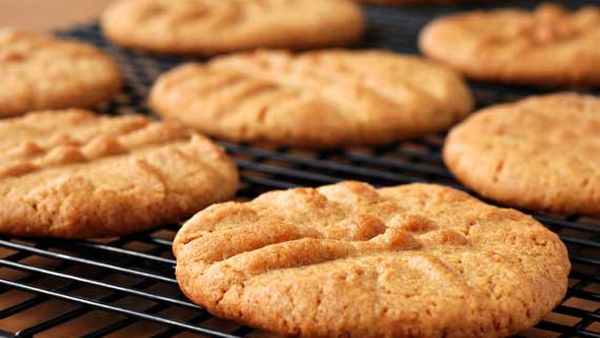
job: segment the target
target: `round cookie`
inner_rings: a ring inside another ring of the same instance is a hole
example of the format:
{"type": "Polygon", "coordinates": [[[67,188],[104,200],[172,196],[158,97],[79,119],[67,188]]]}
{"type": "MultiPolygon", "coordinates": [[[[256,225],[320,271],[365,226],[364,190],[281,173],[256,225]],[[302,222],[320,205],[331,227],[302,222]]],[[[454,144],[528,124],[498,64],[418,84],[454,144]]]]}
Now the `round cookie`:
{"type": "Polygon", "coordinates": [[[176,276],[182,291],[193,301],[218,316],[285,335],[314,337],[505,337],[531,327],[560,302],[566,291],[570,265],[565,247],[558,237],[531,218],[517,211],[490,206],[462,192],[441,186],[416,184],[377,189],[359,182],[344,182],[315,189],[296,189],[266,193],[247,203],[228,202],[209,207],[184,224],[174,240],[174,250],[177,260],[176,276]]]}
{"type": "Polygon", "coordinates": [[[575,85],[600,86],[600,6],[588,6],[575,11],[570,11],[557,5],[542,5],[533,12],[516,9],[506,9],[487,11],[477,11],[453,15],[435,20],[426,26],[420,35],[420,49],[428,57],[445,62],[470,77],[480,80],[546,86],[575,85]]]}
{"type": "Polygon", "coordinates": [[[16,116],[34,110],[72,108],[88,108],[107,100],[120,91],[122,82],[121,75],[118,66],[108,55],[89,45],[75,41],[61,40],[33,33],[22,32],[6,28],[0,30],[0,117],[16,116]]]}
{"type": "Polygon", "coordinates": [[[104,34],[116,44],[143,50],[173,54],[212,54],[260,48],[284,48],[299,49],[345,45],[358,39],[364,31],[365,21],[360,7],[350,1],[344,0],[198,0],[191,1],[171,0],[120,0],[111,5],[103,15],[101,21],[104,34]]]}
{"type": "Polygon", "coordinates": [[[221,149],[206,138],[176,123],[153,121],[145,117],[133,115],[116,117],[98,116],[84,110],[66,110],[30,113],[21,117],[0,121],[0,222],[0,233],[15,236],[50,236],[72,238],[89,238],[125,235],[158,225],[180,221],[212,203],[226,200],[234,195],[238,180],[237,170],[221,149]]]}
{"type": "Polygon", "coordinates": [[[600,99],[590,96],[563,93],[529,98],[521,101],[490,107],[475,114],[453,129],[446,140],[443,153],[444,161],[452,173],[464,184],[484,196],[510,206],[568,214],[579,213],[600,215],[600,99]]]}
{"type": "Polygon", "coordinates": [[[206,133],[230,140],[249,142],[266,141],[270,143],[312,147],[329,147],[356,144],[382,144],[443,130],[463,118],[474,107],[471,93],[461,77],[446,67],[414,57],[381,51],[355,51],[330,50],[297,54],[280,51],[262,51],[216,58],[205,64],[191,63],[180,66],[162,75],[153,86],[150,96],[150,103],[155,112],[165,117],[177,119],[206,133]]]}

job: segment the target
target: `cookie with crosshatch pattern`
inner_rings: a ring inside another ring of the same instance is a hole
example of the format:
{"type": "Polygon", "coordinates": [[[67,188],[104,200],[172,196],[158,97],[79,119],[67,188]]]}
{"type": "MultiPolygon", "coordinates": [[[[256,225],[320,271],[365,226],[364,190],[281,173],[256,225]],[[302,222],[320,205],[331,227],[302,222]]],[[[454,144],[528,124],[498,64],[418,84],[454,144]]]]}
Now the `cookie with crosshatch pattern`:
{"type": "Polygon", "coordinates": [[[99,116],[84,110],[30,112],[24,117],[0,120],[0,233],[19,236],[50,236],[76,238],[105,237],[128,234],[162,224],[180,221],[212,203],[227,200],[235,193],[238,181],[237,170],[220,147],[193,131],[173,122],[157,122],[138,115],[113,117],[99,116]]]}
{"type": "Polygon", "coordinates": [[[179,66],[161,76],[151,90],[150,105],[159,115],[181,121],[206,133],[230,140],[249,142],[265,141],[269,143],[313,147],[329,147],[358,144],[382,144],[443,130],[462,119],[473,107],[471,93],[462,78],[449,68],[417,57],[376,50],[366,51],[328,50],[295,54],[283,51],[262,51],[219,57],[205,64],[190,63],[179,66]]]}
{"type": "Polygon", "coordinates": [[[70,108],[89,108],[107,100],[120,91],[122,81],[119,68],[110,57],[98,49],[84,43],[68,40],[56,39],[39,34],[19,31],[8,28],[0,28],[0,118],[19,115],[34,110],[70,108]]]}
{"type": "Polygon", "coordinates": [[[496,337],[511,335],[533,326],[563,298],[567,288],[567,276],[570,268],[566,248],[556,235],[528,216],[517,211],[488,205],[460,191],[436,185],[414,184],[377,189],[360,182],[344,182],[315,189],[305,188],[268,192],[246,203],[231,202],[214,205],[198,213],[181,228],[173,243],[177,261],[176,276],[182,290],[192,301],[205,307],[215,315],[281,334],[308,337],[496,337]]]}
{"type": "Polygon", "coordinates": [[[435,20],[427,25],[420,34],[420,48],[425,55],[448,64],[470,77],[481,80],[547,86],[570,85],[600,86],[600,6],[587,6],[575,11],[568,10],[558,5],[544,4],[532,12],[519,9],[502,9],[455,14],[435,20]]]}
{"type": "Polygon", "coordinates": [[[600,215],[600,97],[571,93],[560,93],[526,98],[516,102],[503,104],[486,108],[476,113],[450,131],[446,140],[443,153],[444,160],[449,169],[462,182],[480,194],[509,206],[568,214],[582,213],[600,215]]]}
{"type": "Polygon", "coordinates": [[[120,0],[111,5],[104,14],[101,21],[104,34],[112,41],[121,45],[144,50],[173,54],[212,54],[260,48],[279,48],[302,49],[320,47],[341,46],[357,40],[362,34],[365,24],[361,8],[350,1],[342,0],[193,0],[184,1],[164,0],[120,0]]]}

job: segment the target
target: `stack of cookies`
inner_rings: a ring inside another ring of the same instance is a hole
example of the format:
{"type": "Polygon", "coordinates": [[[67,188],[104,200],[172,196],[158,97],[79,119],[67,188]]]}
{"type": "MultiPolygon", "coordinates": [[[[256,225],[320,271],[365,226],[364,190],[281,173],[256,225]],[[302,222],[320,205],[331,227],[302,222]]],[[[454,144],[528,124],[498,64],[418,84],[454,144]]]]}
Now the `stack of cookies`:
{"type": "MultiPolygon", "coordinates": [[[[149,53],[212,57],[207,61],[181,64],[158,77],[147,100],[160,122],[139,115],[101,116],[89,110],[119,95],[123,80],[117,63],[93,46],[7,29],[0,30],[0,157],[0,232],[7,235],[82,238],[121,236],[168,223],[186,221],[173,242],[179,285],[189,298],[215,315],[284,335],[316,337],[504,337],[532,327],[564,298],[570,266],[566,249],[559,237],[522,212],[489,205],[463,192],[430,183],[378,188],[359,182],[346,182],[320,187],[268,192],[246,203],[231,202],[238,187],[238,170],[221,148],[203,134],[232,142],[314,148],[384,145],[450,129],[443,151],[444,162],[458,180],[478,194],[506,206],[545,212],[600,215],[600,99],[567,91],[484,108],[472,114],[475,103],[465,78],[511,85],[561,87],[600,86],[600,8],[592,7],[570,10],[554,5],[543,5],[533,11],[506,9],[460,13],[437,19],[424,27],[418,43],[425,57],[380,50],[342,49],[360,40],[366,28],[365,16],[355,0],[116,0],[100,18],[104,35],[116,45],[149,53]]],[[[370,0],[364,3],[395,4],[426,1],[370,0]]]]}

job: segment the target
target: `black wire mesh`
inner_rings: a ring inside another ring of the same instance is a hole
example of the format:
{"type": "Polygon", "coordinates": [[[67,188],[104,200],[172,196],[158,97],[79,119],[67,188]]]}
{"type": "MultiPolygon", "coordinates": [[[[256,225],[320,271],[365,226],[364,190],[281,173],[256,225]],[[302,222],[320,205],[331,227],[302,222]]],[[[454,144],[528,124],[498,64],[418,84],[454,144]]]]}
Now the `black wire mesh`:
{"type": "MultiPolygon", "coordinates": [[[[214,318],[204,310],[186,300],[179,291],[173,274],[175,263],[171,254],[171,241],[178,227],[174,225],[166,225],[160,228],[116,239],[89,241],[17,239],[0,236],[0,336],[87,337],[113,336],[156,337],[184,336],[184,332],[212,337],[258,337],[264,334],[248,328],[214,318]]],[[[239,144],[220,142],[236,160],[241,170],[243,182],[239,195],[243,198],[250,198],[274,188],[287,188],[300,185],[315,186],[347,179],[361,180],[377,185],[390,185],[421,181],[439,183],[467,190],[456,182],[442,164],[440,150],[444,135],[433,135],[416,140],[377,148],[356,148],[326,151],[310,151],[285,148],[260,148],[239,144]]],[[[600,337],[600,219],[581,216],[562,217],[549,215],[534,216],[559,235],[568,246],[573,267],[568,293],[564,301],[535,328],[522,334],[529,337],[600,337]]],[[[62,36],[90,42],[108,51],[121,65],[127,80],[124,93],[99,110],[108,114],[150,113],[145,100],[150,86],[158,74],[190,58],[153,56],[122,49],[108,43],[101,37],[97,24],[88,24],[57,33],[62,36]]],[[[434,17],[458,10],[471,9],[476,5],[448,6],[410,6],[399,8],[366,7],[370,28],[359,48],[384,48],[407,53],[417,53],[416,37],[421,27],[434,17]]],[[[541,88],[513,87],[471,82],[479,107],[547,92],[541,88]]],[[[535,1],[505,1],[494,4],[531,7],[539,3],[535,1]]],[[[575,7],[592,1],[562,1],[566,6],[575,7]]],[[[493,7],[487,2],[476,7],[493,7]]]]}

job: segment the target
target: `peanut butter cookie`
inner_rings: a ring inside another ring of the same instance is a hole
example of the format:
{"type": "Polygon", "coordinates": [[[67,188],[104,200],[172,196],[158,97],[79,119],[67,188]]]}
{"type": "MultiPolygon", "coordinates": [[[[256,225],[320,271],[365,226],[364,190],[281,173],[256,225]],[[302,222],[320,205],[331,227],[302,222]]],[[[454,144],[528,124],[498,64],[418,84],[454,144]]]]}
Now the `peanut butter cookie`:
{"type": "Polygon", "coordinates": [[[21,236],[49,236],[77,238],[119,236],[162,224],[180,221],[212,203],[226,200],[234,194],[238,181],[236,169],[220,148],[202,136],[172,122],[154,122],[142,116],[101,117],[82,110],[32,112],[22,117],[0,121],[0,233],[21,236]]]}
{"type": "Polygon", "coordinates": [[[493,106],[473,115],[450,132],[444,147],[444,161],[453,174],[463,183],[482,195],[510,206],[562,213],[600,214],[600,99],[590,96],[563,93],[529,98],[518,102],[493,106]]]}
{"type": "Polygon", "coordinates": [[[463,13],[438,19],[426,26],[420,36],[420,47],[423,53],[432,58],[447,63],[470,77],[481,80],[545,86],[576,85],[600,86],[600,6],[588,6],[575,11],[570,11],[557,5],[542,5],[533,12],[515,9],[508,9],[463,13]]]}
{"type": "Polygon", "coordinates": [[[16,116],[34,110],[72,108],[88,108],[109,99],[120,90],[122,81],[120,72],[117,65],[108,55],[89,45],[79,42],[56,39],[33,33],[28,33],[6,28],[0,30],[0,117],[16,116]]]}
{"type": "Polygon", "coordinates": [[[179,120],[206,133],[236,141],[266,141],[270,143],[314,147],[329,147],[356,144],[381,144],[443,130],[460,120],[472,109],[473,103],[470,91],[460,76],[444,66],[414,57],[379,51],[355,51],[329,50],[296,54],[280,51],[262,51],[216,58],[206,64],[192,63],[180,66],[161,76],[152,88],[150,102],[153,109],[162,116],[179,120]]]}
{"type": "Polygon", "coordinates": [[[301,49],[314,47],[341,46],[358,39],[364,30],[365,23],[360,6],[345,0],[156,0],[121,0],[114,3],[104,14],[101,21],[104,34],[115,43],[133,48],[163,53],[178,54],[211,54],[259,48],[282,48],[301,49]]]}
{"type": "Polygon", "coordinates": [[[490,206],[462,192],[441,186],[417,184],[377,189],[359,182],[344,182],[315,189],[296,189],[266,193],[247,203],[230,202],[209,207],[184,224],[173,243],[177,264],[176,275],[183,292],[194,302],[205,307],[213,314],[284,335],[313,337],[504,337],[532,327],[561,300],[565,293],[570,265],[565,247],[558,237],[530,217],[517,211],[490,206]]]}

